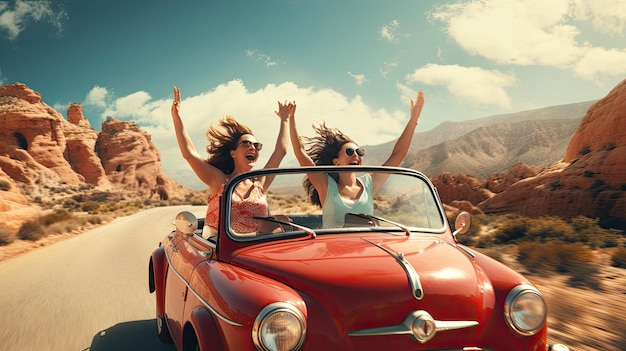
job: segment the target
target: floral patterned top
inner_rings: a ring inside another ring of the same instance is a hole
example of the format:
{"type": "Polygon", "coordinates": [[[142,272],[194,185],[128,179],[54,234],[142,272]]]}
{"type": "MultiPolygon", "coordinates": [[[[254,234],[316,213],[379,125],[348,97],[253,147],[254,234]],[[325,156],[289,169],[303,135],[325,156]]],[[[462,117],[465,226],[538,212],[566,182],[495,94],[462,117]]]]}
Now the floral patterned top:
{"type": "MultiPolygon", "coordinates": [[[[263,189],[259,182],[254,182],[244,195],[237,188],[233,194],[231,208],[231,225],[233,230],[238,233],[245,233],[256,232],[262,221],[252,218],[255,216],[265,217],[269,214],[267,199],[263,189]]],[[[224,191],[224,187],[228,179],[226,179],[222,184],[218,192],[209,197],[205,221],[205,225],[216,231],[219,219],[219,200],[224,191]]]]}

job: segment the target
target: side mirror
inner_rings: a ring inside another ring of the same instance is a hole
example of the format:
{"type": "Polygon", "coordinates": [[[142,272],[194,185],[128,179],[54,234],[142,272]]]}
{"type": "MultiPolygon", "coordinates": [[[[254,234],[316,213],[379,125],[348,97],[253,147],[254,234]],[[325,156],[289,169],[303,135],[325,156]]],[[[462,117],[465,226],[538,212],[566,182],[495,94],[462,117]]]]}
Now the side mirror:
{"type": "Polygon", "coordinates": [[[174,224],[177,230],[184,234],[189,235],[193,234],[198,228],[198,221],[195,215],[190,212],[186,211],[182,211],[176,215],[175,219],[174,224]]]}
{"type": "Polygon", "coordinates": [[[457,234],[462,234],[466,233],[469,229],[471,220],[471,215],[467,212],[463,211],[457,215],[454,225],[455,229],[453,233],[452,233],[455,238],[457,234]]]}

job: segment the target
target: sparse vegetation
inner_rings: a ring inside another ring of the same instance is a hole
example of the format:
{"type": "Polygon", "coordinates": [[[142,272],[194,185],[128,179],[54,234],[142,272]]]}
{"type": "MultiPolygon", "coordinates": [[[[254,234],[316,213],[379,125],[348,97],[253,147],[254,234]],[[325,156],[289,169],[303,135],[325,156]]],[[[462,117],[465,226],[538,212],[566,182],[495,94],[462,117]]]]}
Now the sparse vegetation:
{"type": "MultiPolygon", "coordinates": [[[[195,205],[206,204],[207,195],[203,192],[195,192],[186,195],[184,199],[178,198],[171,198],[167,200],[149,199],[127,190],[123,191],[103,191],[96,188],[92,185],[71,186],[66,184],[52,186],[45,184],[39,179],[34,187],[23,184],[18,185],[23,194],[27,196],[31,202],[40,206],[43,210],[42,214],[23,223],[16,233],[7,229],[0,228],[0,246],[8,246],[18,239],[35,242],[52,235],[58,235],[71,233],[76,234],[94,226],[106,223],[116,217],[130,215],[143,209],[158,206],[183,205],[195,205]]],[[[0,181],[0,189],[9,188],[11,184],[0,181]]]]}
{"type": "Polygon", "coordinates": [[[36,220],[31,220],[24,222],[18,231],[18,238],[25,240],[36,241],[40,239],[45,236],[44,227],[36,220]]]}
{"type": "Polygon", "coordinates": [[[0,246],[2,246],[10,244],[15,241],[15,235],[10,230],[6,228],[0,227],[0,246]]]}
{"type": "Polygon", "coordinates": [[[612,266],[620,268],[625,268],[626,270],[626,248],[619,248],[614,252],[612,256],[611,261],[612,266]]]}
{"type": "Polygon", "coordinates": [[[0,180],[0,190],[3,191],[9,191],[11,188],[11,183],[5,180],[0,180]]]}
{"type": "Polygon", "coordinates": [[[567,221],[559,217],[551,216],[546,216],[538,218],[517,217],[502,221],[493,234],[493,242],[499,245],[516,244],[518,249],[517,260],[531,272],[541,272],[552,271],[570,276],[569,284],[573,286],[586,286],[599,289],[599,265],[594,259],[593,249],[619,246],[620,242],[624,240],[622,232],[614,229],[606,229],[599,226],[597,219],[580,216],[574,217],[567,221]]]}

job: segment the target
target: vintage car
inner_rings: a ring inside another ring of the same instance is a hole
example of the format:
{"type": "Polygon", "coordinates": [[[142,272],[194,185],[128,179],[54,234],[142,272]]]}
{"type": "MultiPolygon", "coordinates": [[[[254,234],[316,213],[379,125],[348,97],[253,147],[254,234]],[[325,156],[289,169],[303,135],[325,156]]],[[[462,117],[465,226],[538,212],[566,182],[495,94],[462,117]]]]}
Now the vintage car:
{"type": "Polygon", "coordinates": [[[149,290],[156,293],[157,334],[163,341],[172,341],[178,350],[262,350],[266,351],[311,350],[319,351],[372,350],[556,351],[569,350],[565,345],[547,343],[547,306],[539,290],[528,280],[508,267],[458,242],[456,236],[467,231],[470,225],[469,214],[461,211],[451,228],[435,188],[425,175],[412,169],[385,167],[346,166],[274,169],[253,171],[233,177],[226,185],[220,201],[220,217],[217,231],[210,232],[195,213],[181,211],[174,219],[175,228],[164,237],[149,260],[149,290]],[[343,224],[324,227],[321,209],[311,203],[303,185],[303,177],[314,172],[333,174],[353,171],[359,176],[368,174],[384,180],[384,185],[372,195],[373,213],[345,213],[343,224]],[[235,223],[245,212],[235,214],[233,202],[259,177],[275,177],[267,195],[269,214],[253,218],[262,229],[252,232],[237,232],[235,223]]]}

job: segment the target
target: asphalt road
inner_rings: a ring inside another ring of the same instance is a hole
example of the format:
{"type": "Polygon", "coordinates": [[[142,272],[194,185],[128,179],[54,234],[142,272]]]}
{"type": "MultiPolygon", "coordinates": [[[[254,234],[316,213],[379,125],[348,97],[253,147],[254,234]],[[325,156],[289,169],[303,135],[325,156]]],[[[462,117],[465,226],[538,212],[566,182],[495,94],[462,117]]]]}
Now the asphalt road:
{"type": "Polygon", "coordinates": [[[146,210],[131,216],[118,218],[109,224],[46,247],[42,247],[0,263],[0,349],[6,351],[55,350],[70,351],[90,350],[95,351],[174,350],[173,345],[161,343],[156,335],[154,294],[148,293],[147,274],[149,256],[161,240],[173,227],[171,223],[178,212],[184,209],[202,215],[203,207],[163,207],[146,210]]]}

